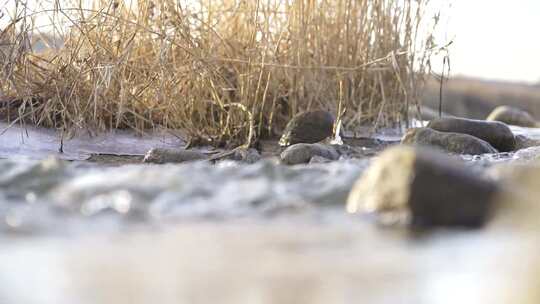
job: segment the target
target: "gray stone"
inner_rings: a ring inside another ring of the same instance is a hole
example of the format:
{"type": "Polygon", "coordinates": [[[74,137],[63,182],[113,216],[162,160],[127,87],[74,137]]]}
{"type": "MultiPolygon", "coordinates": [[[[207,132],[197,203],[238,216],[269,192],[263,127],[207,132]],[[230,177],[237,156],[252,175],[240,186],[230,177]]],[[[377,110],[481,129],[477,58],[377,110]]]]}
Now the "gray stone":
{"type": "Polygon", "coordinates": [[[212,161],[230,160],[235,161],[243,162],[251,164],[256,162],[260,160],[261,156],[259,152],[255,149],[251,148],[248,149],[244,148],[235,148],[235,149],[222,152],[212,156],[209,160],[212,161]]]}
{"type": "Polygon", "coordinates": [[[515,146],[515,150],[519,150],[528,148],[533,147],[540,146],[540,140],[530,138],[524,135],[516,135],[515,138],[515,142],[516,142],[515,146]]]}
{"type": "Polygon", "coordinates": [[[494,182],[476,174],[461,161],[438,151],[427,148],[400,146],[385,151],[377,158],[357,181],[350,192],[347,202],[347,209],[349,213],[362,212],[373,213],[383,221],[403,221],[409,223],[413,226],[456,226],[477,227],[485,223],[489,216],[498,188],[494,182]]]}
{"type": "Polygon", "coordinates": [[[309,162],[309,164],[322,164],[331,162],[333,160],[331,160],[327,158],[316,155],[314,156],[312,156],[309,162]]]}
{"type": "Polygon", "coordinates": [[[202,160],[207,159],[207,155],[201,152],[191,150],[177,149],[154,148],[147,152],[144,158],[143,162],[148,163],[164,164],[165,163],[180,163],[190,161],[202,160]]]}
{"type": "Polygon", "coordinates": [[[512,125],[526,127],[536,127],[537,123],[535,119],[527,112],[518,108],[507,106],[499,106],[492,111],[486,119],[488,121],[497,121],[512,125]]]}
{"type": "Polygon", "coordinates": [[[324,111],[311,111],[299,114],[292,118],[287,125],[279,142],[279,146],[287,146],[299,143],[317,143],[333,135],[334,116],[330,112],[324,111]]]}
{"type": "Polygon", "coordinates": [[[402,139],[402,144],[433,146],[450,153],[476,155],[490,153],[497,153],[498,151],[485,141],[467,134],[441,132],[428,128],[415,128],[408,130],[402,139]]]}
{"type": "Polygon", "coordinates": [[[242,161],[251,164],[257,162],[261,160],[261,156],[259,152],[255,149],[251,148],[247,149],[237,149],[234,154],[233,159],[238,161],[242,161]]]}
{"type": "Polygon", "coordinates": [[[331,146],[320,144],[308,144],[302,143],[293,145],[287,148],[281,153],[280,157],[282,163],[290,165],[301,164],[309,163],[312,157],[316,156],[324,158],[331,160],[335,160],[339,159],[340,154],[331,146]]]}
{"type": "Polygon", "coordinates": [[[501,152],[509,152],[515,150],[515,141],[513,133],[507,125],[501,122],[493,121],[485,121],[460,118],[441,118],[430,121],[427,127],[441,132],[449,132],[467,134],[481,139],[489,143],[495,148],[501,152]]]}

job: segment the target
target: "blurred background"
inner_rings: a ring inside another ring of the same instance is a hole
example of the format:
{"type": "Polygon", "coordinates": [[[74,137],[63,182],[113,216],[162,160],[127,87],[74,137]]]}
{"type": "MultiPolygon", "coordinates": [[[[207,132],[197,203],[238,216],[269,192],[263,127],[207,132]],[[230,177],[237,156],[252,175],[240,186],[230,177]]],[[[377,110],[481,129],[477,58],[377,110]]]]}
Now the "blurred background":
{"type": "MultiPolygon", "coordinates": [[[[535,29],[540,28],[540,1],[532,0],[507,1],[501,0],[477,0],[473,1],[461,0],[450,1],[444,0],[435,0],[436,5],[445,13],[441,16],[441,30],[438,38],[439,42],[446,41],[454,41],[450,47],[450,80],[444,83],[443,111],[453,115],[475,118],[485,118],[492,109],[501,104],[507,104],[519,107],[529,111],[538,119],[540,115],[540,62],[540,40],[535,38],[535,29]]],[[[438,108],[439,98],[439,83],[432,81],[427,87],[424,104],[433,108],[438,108]]],[[[442,71],[442,58],[437,58],[433,65],[436,73],[442,71]]]]}
{"type": "Polygon", "coordinates": [[[451,48],[452,72],[453,76],[462,76],[480,78],[491,80],[522,82],[537,85],[540,81],[540,61],[537,57],[540,53],[540,39],[535,39],[534,29],[540,28],[540,1],[532,0],[507,1],[501,0],[478,0],[472,1],[460,0],[452,1],[438,0],[448,18],[446,28],[441,34],[447,35],[443,38],[454,40],[454,44],[451,48]],[[443,8],[446,4],[448,9],[443,8]]]}

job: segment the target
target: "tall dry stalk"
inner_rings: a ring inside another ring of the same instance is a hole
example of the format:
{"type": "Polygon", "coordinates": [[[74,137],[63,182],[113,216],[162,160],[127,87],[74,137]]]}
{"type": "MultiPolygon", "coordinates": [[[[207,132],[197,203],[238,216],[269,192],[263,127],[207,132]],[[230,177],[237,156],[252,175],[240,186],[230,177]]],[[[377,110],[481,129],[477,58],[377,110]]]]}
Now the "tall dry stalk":
{"type": "Polygon", "coordinates": [[[376,127],[400,124],[407,121],[408,106],[418,103],[419,91],[429,67],[429,57],[434,47],[431,33],[422,30],[428,0],[179,0],[139,0],[136,4],[113,0],[94,0],[85,5],[79,1],[55,1],[42,3],[32,10],[28,4],[18,0],[19,5],[11,14],[11,22],[0,33],[0,97],[3,111],[16,111],[17,119],[66,130],[81,128],[100,131],[112,128],[131,128],[138,130],[160,127],[182,130],[192,138],[203,139],[215,144],[249,144],[256,138],[277,134],[294,113],[311,109],[327,109],[337,114],[338,106],[346,112],[342,117],[343,127],[350,129],[360,124],[369,123],[376,127]],[[38,38],[42,43],[55,44],[40,51],[30,48],[38,38]]]}

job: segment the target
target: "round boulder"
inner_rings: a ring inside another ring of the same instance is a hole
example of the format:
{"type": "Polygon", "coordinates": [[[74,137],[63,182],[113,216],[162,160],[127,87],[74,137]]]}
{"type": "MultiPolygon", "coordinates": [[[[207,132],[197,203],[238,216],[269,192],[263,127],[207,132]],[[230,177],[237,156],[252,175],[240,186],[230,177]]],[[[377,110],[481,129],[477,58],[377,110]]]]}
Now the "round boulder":
{"type": "Polygon", "coordinates": [[[518,108],[507,106],[499,106],[493,110],[486,119],[488,121],[497,121],[512,125],[524,127],[536,127],[537,123],[535,119],[527,112],[518,108]]]}
{"type": "Polygon", "coordinates": [[[289,165],[302,164],[309,163],[312,158],[316,156],[320,158],[323,158],[331,160],[335,160],[339,159],[340,155],[334,147],[321,144],[306,144],[302,143],[293,145],[287,148],[281,153],[280,157],[282,163],[289,165]]]}
{"type": "Polygon", "coordinates": [[[476,137],[485,141],[501,152],[509,152],[515,150],[515,141],[513,133],[508,126],[504,123],[496,121],[486,121],[461,118],[448,117],[433,120],[428,123],[427,127],[441,132],[447,132],[467,134],[476,137]]]}
{"type": "Polygon", "coordinates": [[[357,181],[350,192],[347,202],[347,211],[351,213],[360,212],[374,213],[382,221],[400,222],[405,221],[414,226],[454,226],[477,227],[485,223],[489,216],[497,190],[495,183],[476,174],[462,162],[443,153],[427,148],[400,146],[386,150],[377,158],[357,181]]]}
{"type": "Polygon", "coordinates": [[[292,118],[287,125],[279,141],[279,146],[288,146],[300,143],[317,143],[333,135],[334,117],[329,111],[311,111],[299,114],[292,118]]]}
{"type": "Polygon", "coordinates": [[[414,128],[408,130],[403,137],[401,143],[413,145],[433,146],[449,153],[462,154],[477,155],[489,153],[497,153],[498,151],[485,141],[467,134],[441,132],[428,128],[414,128]]]}

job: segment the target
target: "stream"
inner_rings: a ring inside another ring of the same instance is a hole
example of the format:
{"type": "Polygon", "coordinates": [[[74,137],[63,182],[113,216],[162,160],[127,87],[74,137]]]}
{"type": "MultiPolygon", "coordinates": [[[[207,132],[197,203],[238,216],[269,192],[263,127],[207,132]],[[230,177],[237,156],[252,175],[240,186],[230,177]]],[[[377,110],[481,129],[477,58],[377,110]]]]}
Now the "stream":
{"type": "MultiPolygon", "coordinates": [[[[346,198],[354,182],[369,165],[370,159],[344,159],[334,162],[292,166],[283,166],[268,158],[250,165],[225,160],[214,165],[206,162],[161,165],[143,164],[106,164],[85,161],[94,153],[140,156],[151,147],[177,147],[180,139],[169,134],[148,135],[137,137],[124,133],[65,141],[64,153],[57,153],[58,136],[50,131],[15,127],[0,136],[0,237],[0,303],[116,303],[453,303],[538,303],[540,299],[539,285],[540,261],[537,253],[540,248],[534,222],[526,230],[516,226],[511,215],[502,214],[483,228],[475,230],[439,229],[419,236],[403,228],[380,227],[367,217],[347,214],[344,209],[346,198]]],[[[502,162],[529,162],[540,155],[539,148],[531,148],[512,153],[461,157],[470,165],[481,169],[502,162]]],[[[514,133],[540,140],[540,130],[512,127],[514,133]]]]}

